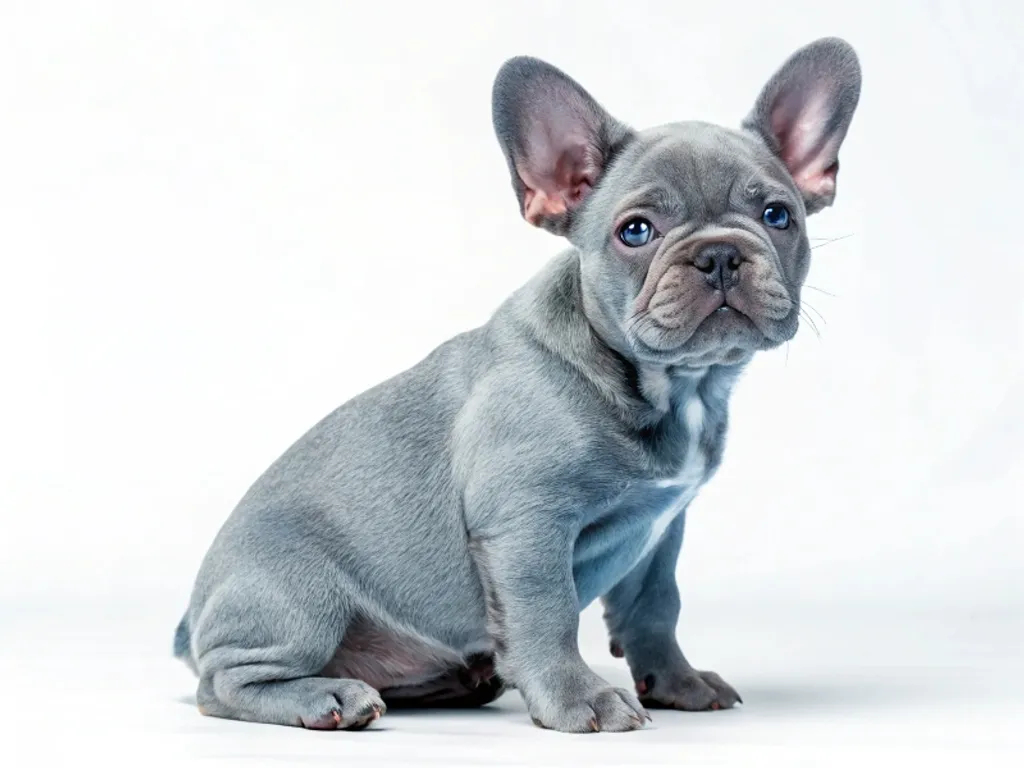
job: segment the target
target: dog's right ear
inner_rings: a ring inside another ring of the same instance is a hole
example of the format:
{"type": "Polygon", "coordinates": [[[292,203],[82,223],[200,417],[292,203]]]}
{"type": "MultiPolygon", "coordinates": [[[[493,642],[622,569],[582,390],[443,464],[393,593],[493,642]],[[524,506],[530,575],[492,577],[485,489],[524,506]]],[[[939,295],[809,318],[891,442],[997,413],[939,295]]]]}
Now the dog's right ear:
{"type": "Polygon", "coordinates": [[[576,82],[557,68],[538,59],[523,56],[510,59],[499,70],[493,86],[492,113],[495,131],[507,161],[523,217],[530,223],[559,235],[566,235],[571,227],[573,215],[597,183],[614,151],[631,135],[630,129],[614,119],[576,82]]]}

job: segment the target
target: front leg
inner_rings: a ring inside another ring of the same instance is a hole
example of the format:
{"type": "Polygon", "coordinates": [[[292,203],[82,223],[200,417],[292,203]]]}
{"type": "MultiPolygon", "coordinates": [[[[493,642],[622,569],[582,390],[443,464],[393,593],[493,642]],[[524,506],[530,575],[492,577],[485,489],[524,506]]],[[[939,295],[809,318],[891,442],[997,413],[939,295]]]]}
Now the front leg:
{"type": "Polygon", "coordinates": [[[680,599],[676,576],[676,566],[683,538],[685,516],[683,512],[670,526],[653,552],[646,558],[602,599],[605,609],[605,620],[611,636],[611,653],[618,657],[625,656],[642,702],[647,706],[692,711],[730,708],[743,700],[717,673],[696,670],[687,661],[677,641],[676,630],[680,609],[680,599]]]}
{"type": "Polygon", "coordinates": [[[506,522],[502,527],[470,532],[470,545],[485,589],[490,633],[496,644],[496,664],[498,676],[521,692],[533,720],[539,726],[566,732],[625,731],[641,728],[648,715],[632,691],[615,688],[591,670],[581,657],[578,644],[579,606],[572,574],[572,552],[579,521],[543,504],[527,502],[503,510],[498,517],[506,522]]]}

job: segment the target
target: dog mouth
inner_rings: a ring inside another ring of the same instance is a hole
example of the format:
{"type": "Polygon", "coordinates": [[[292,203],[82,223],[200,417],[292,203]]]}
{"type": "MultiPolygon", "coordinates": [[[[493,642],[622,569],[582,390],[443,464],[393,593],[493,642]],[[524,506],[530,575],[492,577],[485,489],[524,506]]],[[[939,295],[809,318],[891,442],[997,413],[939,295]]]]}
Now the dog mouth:
{"type": "MultiPolygon", "coordinates": [[[[728,342],[729,329],[734,327],[736,331],[751,331],[762,337],[763,333],[753,318],[742,308],[723,297],[721,304],[706,314],[699,322],[691,335],[691,338],[706,330],[716,329],[725,334],[723,341],[728,342]]],[[[666,328],[666,332],[671,334],[671,330],[666,328]]]]}
{"type": "Polygon", "coordinates": [[[724,296],[719,304],[708,311],[696,324],[691,333],[682,338],[677,329],[663,325],[657,318],[645,313],[634,318],[627,328],[627,337],[635,353],[646,359],[661,361],[676,361],[688,357],[704,357],[717,351],[724,353],[741,349],[750,351],[764,347],[770,341],[754,321],[741,309],[729,303],[724,296]]]}
{"type": "MultiPolygon", "coordinates": [[[[756,328],[757,324],[752,316],[746,310],[745,302],[739,300],[735,290],[725,292],[716,292],[705,305],[695,313],[697,321],[693,333],[697,332],[706,324],[729,317],[746,321],[756,328]]],[[[654,325],[659,327],[666,333],[672,333],[674,329],[659,323],[656,317],[652,316],[651,320],[654,325]]]]}
{"type": "Polygon", "coordinates": [[[729,323],[734,322],[739,323],[744,327],[756,331],[759,335],[763,335],[755,320],[740,308],[723,300],[721,305],[707,314],[697,327],[695,333],[699,332],[706,326],[724,322],[729,323]]]}

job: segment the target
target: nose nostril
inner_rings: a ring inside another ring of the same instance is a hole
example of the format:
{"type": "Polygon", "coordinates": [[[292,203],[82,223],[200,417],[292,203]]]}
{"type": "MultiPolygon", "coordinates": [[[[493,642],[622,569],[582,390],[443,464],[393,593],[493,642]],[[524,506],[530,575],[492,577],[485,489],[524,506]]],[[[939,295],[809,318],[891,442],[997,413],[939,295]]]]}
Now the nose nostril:
{"type": "Polygon", "coordinates": [[[735,245],[725,242],[710,242],[698,251],[692,263],[695,268],[710,277],[717,274],[718,282],[724,279],[735,280],[735,275],[742,265],[743,259],[742,254],[735,245]]]}
{"type": "Polygon", "coordinates": [[[716,270],[717,260],[706,255],[700,255],[694,262],[694,266],[700,271],[706,274],[710,274],[716,270]]]}

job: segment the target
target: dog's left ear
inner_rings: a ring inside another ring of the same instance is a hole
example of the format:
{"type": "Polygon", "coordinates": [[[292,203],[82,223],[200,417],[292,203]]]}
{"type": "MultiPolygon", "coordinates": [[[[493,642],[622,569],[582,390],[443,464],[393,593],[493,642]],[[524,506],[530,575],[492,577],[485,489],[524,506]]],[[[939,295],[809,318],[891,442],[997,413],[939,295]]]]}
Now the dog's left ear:
{"type": "Polygon", "coordinates": [[[859,99],[861,86],[861,71],[856,53],[849,44],[839,38],[822,38],[795,52],[764,87],[752,111],[743,123],[743,127],[760,135],[785,164],[802,195],[809,215],[833,204],[835,198],[839,149],[846,135],[859,99]]]}
{"type": "Polygon", "coordinates": [[[571,227],[573,214],[597,184],[614,152],[632,134],[628,128],[611,117],[586,90],[559,69],[538,59],[522,56],[508,60],[499,70],[493,86],[492,103],[494,129],[507,161],[522,215],[529,222],[558,235],[566,235],[571,227]]]}

